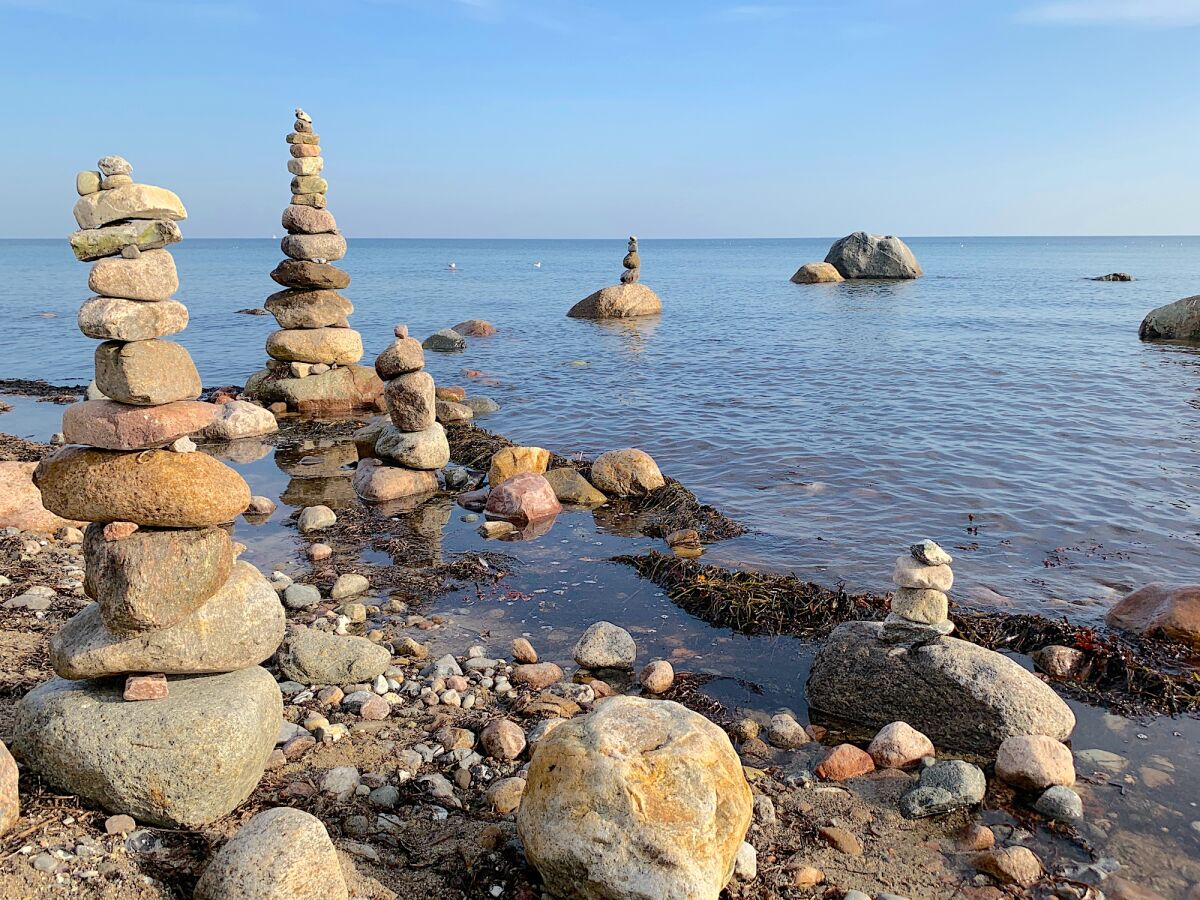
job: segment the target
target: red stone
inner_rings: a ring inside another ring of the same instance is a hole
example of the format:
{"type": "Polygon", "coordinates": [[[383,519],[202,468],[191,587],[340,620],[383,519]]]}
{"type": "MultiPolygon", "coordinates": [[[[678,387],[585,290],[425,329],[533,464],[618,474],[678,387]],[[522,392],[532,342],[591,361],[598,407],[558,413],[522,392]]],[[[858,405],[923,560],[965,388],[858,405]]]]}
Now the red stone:
{"type": "Polygon", "coordinates": [[[476,319],[469,319],[455,325],[452,330],[466,337],[484,337],[491,336],[497,333],[497,329],[490,323],[484,320],[476,319]]]}
{"type": "Polygon", "coordinates": [[[489,516],[518,524],[536,522],[556,516],[562,509],[552,487],[543,475],[532,473],[523,473],[509,478],[491,490],[485,509],[489,516]]]}
{"type": "Polygon", "coordinates": [[[3,743],[0,743],[0,837],[8,832],[16,823],[20,815],[18,787],[18,768],[13,758],[3,743]]]}
{"type": "Polygon", "coordinates": [[[168,697],[168,684],[165,674],[152,674],[148,675],[131,675],[127,677],[123,697],[127,701],[139,701],[164,699],[168,697]]]}
{"type": "Polygon", "coordinates": [[[109,542],[113,542],[125,539],[137,531],[139,526],[135,523],[129,522],[110,522],[105,525],[102,533],[105,541],[109,542]]]}
{"type": "Polygon", "coordinates": [[[1116,604],[1106,615],[1106,621],[1110,626],[1148,636],[1163,636],[1200,647],[1200,585],[1173,585],[1157,582],[1147,585],[1128,595],[1116,604]]]}
{"type": "Polygon", "coordinates": [[[67,442],[114,450],[148,449],[169,445],[178,438],[198,432],[213,422],[218,407],[211,403],[183,400],[154,406],[134,406],[107,400],[90,400],[70,405],[63,412],[62,429],[67,442]]]}
{"type": "Polygon", "coordinates": [[[539,663],[515,666],[512,673],[512,683],[524,685],[536,690],[542,689],[562,680],[564,676],[563,670],[557,665],[553,663],[539,663]]]}
{"type": "Polygon", "coordinates": [[[843,781],[874,771],[875,765],[869,754],[851,744],[841,744],[834,748],[815,769],[817,776],[826,781],[843,781]]]}

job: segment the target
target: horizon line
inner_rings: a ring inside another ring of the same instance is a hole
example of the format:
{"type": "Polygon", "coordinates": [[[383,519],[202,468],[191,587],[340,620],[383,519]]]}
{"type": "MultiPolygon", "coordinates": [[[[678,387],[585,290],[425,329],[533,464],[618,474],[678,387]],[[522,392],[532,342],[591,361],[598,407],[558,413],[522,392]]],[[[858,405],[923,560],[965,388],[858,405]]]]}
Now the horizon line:
{"type": "MultiPolygon", "coordinates": [[[[920,234],[894,235],[906,239],[958,239],[1035,238],[1198,238],[1200,233],[1120,233],[1028,234],[1016,232],[984,234],[920,234]]],[[[538,236],[516,237],[474,236],[407,236],[361,235],[356,237],[347,236],[347,240],[466,241],[626,241],[627,237],[548,237],[538,236]]],[[[739,241],[762,240],[783,241],[838,240],[845,235],[779,236],[725,236],[681,237],[673,236],[639,237],[639,241],[739,241]]],[[[280,240],[277,235],[226,235],[222,236],[185,237],[184,241],[211,240],[280,240]]],[[[25,236],[21,237],[0,237],[0,241],[61,241],[66,239],[60,236],[25,236]]]]}

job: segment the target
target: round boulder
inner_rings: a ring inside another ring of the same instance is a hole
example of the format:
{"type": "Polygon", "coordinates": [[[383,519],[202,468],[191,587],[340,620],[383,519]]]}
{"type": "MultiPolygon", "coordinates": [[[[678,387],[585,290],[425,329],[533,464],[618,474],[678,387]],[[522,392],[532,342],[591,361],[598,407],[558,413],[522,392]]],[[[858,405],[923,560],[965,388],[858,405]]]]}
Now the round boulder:
{"type": "Polygon", "coordinates": [[[637,283],[608,286],[592,294],[575,304],[567,313],[568,317],[590,319],[628,318],[660,314],[662,310],[662,302],[656,293],[645,285],[637,283]]]}
{"type": "Polygon", "coordinates": [[[537,742],[516,823],[529,862],[540,871],[547,891],[572,900],[715,900],[733,873],[736,855],[751,823],[752,796],[737,755],[724,732],[707,719],[674,702],[614,696],[590,714],[566,722],[537,742]]]}
{"type": "Polygon", "coordinates": [[[902,240],[896,237],[875,235],[864,232],[857,232],[835,241],[824,261],[835,267],[842,277],[848,279],[913,279],[923,276],[923,271],[912,252],[902,240]]]}
{"type": "Polygon", "coordinates": [[[591,482],[600,490],[609,495],[622,497],[648,494],[664,485],[665,480],[653,458],[642,450],[630,448],[610,451],[600,455],[591,466],[591,482]]]}
{"type": "Polygon", "coordinates": [[[835,283],[839,283],[845,280],[835,267],[827,262],[813,262],[802,265],[790,279],[794,284],[835,283]]]}
{"type": "Polygon", "coordinates": [[[629,632],[618,626],[606,621],[600,621],[589,626],[575,646],[573,654],[575,661],[582,667],[589,669],[602,669],[607,668],[627,670],[632,669],[636,656],[636,644],[629,632]]]}

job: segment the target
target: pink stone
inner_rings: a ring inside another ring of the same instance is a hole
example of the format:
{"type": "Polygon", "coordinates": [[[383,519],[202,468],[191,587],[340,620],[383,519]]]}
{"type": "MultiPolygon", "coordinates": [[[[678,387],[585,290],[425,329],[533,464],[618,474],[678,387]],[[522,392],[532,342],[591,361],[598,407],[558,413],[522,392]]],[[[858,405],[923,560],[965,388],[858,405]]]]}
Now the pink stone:
{"type": "Polygon", "coordinates": [[[165,674],[151,674],[149,675],[131,675],[127,677],[123,697],[127,701],[161,700],[168,697],[168,684],[165,674]]]}
{"type": "Polygon", "coordinates": [[[519,725],[507,719],[496,719],[489,723],[480,733],[480,742],[489,757],[500,760],[513,760],[519,757],[526,745],[526,735],[519,725]]]}
{"type": "Polygon", "coordinates": [[[120,541],[130,536],[137,531],[139,526],[135,523],[118,521],[108,523],[104,526],[102,534],[105,541],[110,542],[120,541]]]}
{"type": "Polygon", "coordinates": [[[522,684],[536,690],[548,687],[564,678],[563,670],[557,665],[553,663],[539,663],[514,666],[511,679],[514,684],[522,684]]]}
{"type": "Polygon", "coordinates": [[[217,409],[213,403],[182,400],[155,406],[135,406],[108,400],[89,400],[70,405],[64,410],[62,428],[67,443],[84,445],[114,450],[148,449],[167,445],[179,438],[198,432],[213,422],[217,409]]]}
{"type": "Polygon", "coordinates": [[[551,485],[543,475],[532,473],[523,473],[509,478],[491,490],[485,509],[489,516],[519,524],[536,522],[556,516],[562,509],[551,485]]]}
{"type": "Polygon", "coordinates": [[[365,720],[370,720],[379,721],[387,718],[390,712],[390,705],[381,696],[373,696],[363,702],[359,709],[359,716],[365,720]]]}
{"type": "Polygon", "coordinates": [[[490,323],[484,320],[476,319],[470,319],[459,323],[452,328],[455,332],[467,337],[484,337],[491,336],[497,333],[497,329],[490,323]]]}
{"type": "Polygon", "coordinates": [[[61,528],[68,526],[82,527],[85,523],[64,519],[46,509],[43,505],[41,491],[33,484],[33,474],[39,463],[34,462],[4,461],[0,464],[0,527],[14,527],[20,530],[52,536],[61,528]]]}
{"type": "Polygon", "coordinates": [[[875,765],[870,755],[851,744],[841,744],[833,749],[815,769],[817,776],[826,781],[842,781],[874,771],[875,765]]]}
{"type": "Polygon", "coordinates": [[[882,768],[901,768],[917,764],[923,757],[935,755],[935,748],[929,738],[903,721],[897,721],[886,726],[877,733],[868,748],[868,752],[877,767],[882,768]]]}
{"type": "Polygon", "coordinates": [[[398,324],[394,326],[394,334],[396,338],[402,339],[409,336],[409,331],[407,325],[403,324],[398,324]]]}

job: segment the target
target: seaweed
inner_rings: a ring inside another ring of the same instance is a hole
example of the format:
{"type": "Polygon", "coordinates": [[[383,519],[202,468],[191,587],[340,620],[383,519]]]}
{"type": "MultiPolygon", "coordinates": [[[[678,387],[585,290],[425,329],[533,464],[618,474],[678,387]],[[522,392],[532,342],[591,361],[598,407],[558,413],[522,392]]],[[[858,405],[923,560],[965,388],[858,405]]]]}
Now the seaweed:
{"type": "MultiPolygon", "coordinates": [[[[1054,643],[1080,649],[1087,659],[1076,679],[1055,681],[1058,688],[1078,699],[1129,714],[1200,714],[1200,671],[1194,667],[1194,649],[1178,642],[1126,635],[1036,615],[968,611],[955,608],[950,615],[958,637],[993,650],[1026,654],[1054,643]]],[[[848,594],[841,585],[832,589],[788,575],[733,570],[653,552],[642,555],[620,555],[613,560],[631,567],[664,590],[676,605],[708,623],[752,635],[786,635],[819,639],[846,620],[881,620],[890,608],[890,594],[848,594]]]]}

